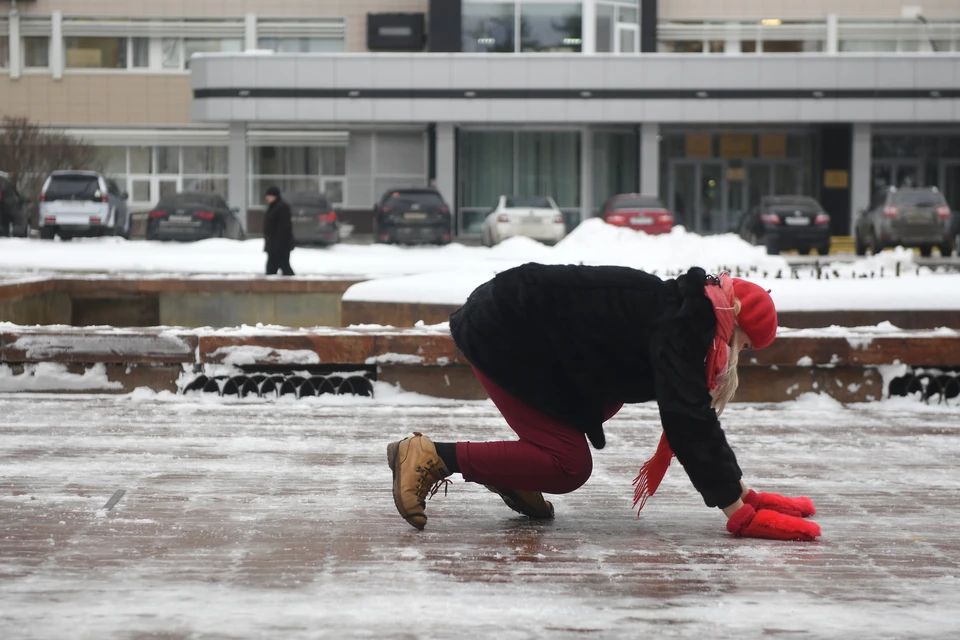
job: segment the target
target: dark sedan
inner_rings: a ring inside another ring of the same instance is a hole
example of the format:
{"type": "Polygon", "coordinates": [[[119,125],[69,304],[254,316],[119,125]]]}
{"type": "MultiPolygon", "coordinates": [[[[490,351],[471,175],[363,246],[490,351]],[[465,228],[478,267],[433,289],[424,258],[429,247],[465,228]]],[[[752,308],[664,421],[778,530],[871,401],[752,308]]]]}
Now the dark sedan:
{"type": "Polygon", "coordinates": [[[235,214],[236,210],[229,208],[223,198],[214,194],[191,192],[183,192],[162,199],[148,215],[146,235],[146,240],[168,240],[193,241],[211,238],[224,238],[243,239],[245,235],[241,225],[235,214]]]}
{"type": "Polygon", "coordinates": [[[375,218],[375,237],[377,242],[386,243],[415,244],[448,244],[451,239],[451,213],[440,192],[431,188],[391,189],[384,193],[379,202],[374,206],[375,218]]]}
{"type": "Polygon", "coordinates": [[[327,246],[338,243],[340,239],[340,231],[338,217],[325,196],[315,192],[294,192],[284,197],[291,209],[294,237],[297,245],[314,245],[327,246]]]}
{"type": "Polygon", "coordinates": [[[815,248],[822,257],[829,253],[831,241],[830,218],[818,201],[808,196],[767,196],[742,218],[739,229],[739,235],[745,240],[755,245],[764,245],[770,255],[779,254],[781,250],[796,249],[800,254],[807,255],[815,248]]]}

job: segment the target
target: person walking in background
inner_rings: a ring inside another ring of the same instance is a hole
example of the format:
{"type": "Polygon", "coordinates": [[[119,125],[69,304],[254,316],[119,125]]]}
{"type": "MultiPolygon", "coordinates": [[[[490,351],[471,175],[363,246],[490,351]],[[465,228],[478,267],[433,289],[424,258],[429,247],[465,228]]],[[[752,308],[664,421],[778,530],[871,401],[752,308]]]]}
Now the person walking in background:
{"type": "Polygon", "coordinates": [[[264,218],[264,250],[267,254],[266,275],[275,275],[279,270],[285,276],[294,276],[290,263],[290,254],[294,247],[294,238],[292,226],[292,217],[289,205],[282,200],[279,188],[274,185],[267,189],[265,198],[268,205],[264,218]]]}

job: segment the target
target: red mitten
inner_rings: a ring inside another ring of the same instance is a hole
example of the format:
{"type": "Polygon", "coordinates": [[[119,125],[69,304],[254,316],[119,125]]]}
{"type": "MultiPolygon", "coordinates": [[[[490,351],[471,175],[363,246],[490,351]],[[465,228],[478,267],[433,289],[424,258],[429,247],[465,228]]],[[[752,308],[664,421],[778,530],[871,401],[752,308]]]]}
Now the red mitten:
{"type": "Polygon", "coordinates": [[[806,497],[793,498],[774,493],[758,492],[751,489],[742,499],[745,504],[749,504],[757,510],[765,509],[775,511],[782,514],[800,517],[808,517],[815,514],[816,510],[811,500],[806,497]]]}
{"type": "Polygon", "coordinates": [[[727,522],[727,530],[734,535],[747,537],[783,540],[795,540],[810,541],[821,535],[820,527],[815,523],[793,516],[783,514],[770,510],[755,510],[750,504],[745,504],[727,522]]]}

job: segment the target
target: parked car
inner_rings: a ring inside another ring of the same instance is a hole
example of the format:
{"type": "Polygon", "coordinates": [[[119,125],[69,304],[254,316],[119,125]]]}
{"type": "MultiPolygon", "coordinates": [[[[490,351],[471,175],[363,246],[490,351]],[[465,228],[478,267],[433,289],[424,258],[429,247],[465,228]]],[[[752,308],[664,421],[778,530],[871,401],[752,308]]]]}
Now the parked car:
{"type": "Polygon", "coordinates": [[[20,195],[15,185],[8,174],[0,171],[0,236],[28,237],[29,224],[26,206],[28,201],[20,195]]]}
{"type": "Polygon", "coordinates": [[[295,241],[297,245],[317,245],[328,246],[340,242],[340,224],[336,213],[325,196],[316,192],[292,192],[284,197],[291,208],[295,241]]]}
{"type": "Polygon", "coordinates": [[[752,244],[765,246],[769,255],[779,254],[781,250],[794,249],[805,256],[814,248],[822,256],[829,254],[831,240],[830,217],[816,199],[806,196],[768,196],[761,199],[760,203],[744,215],[740,220],[739,235],[752,244]]]}
{"type": "Polygon", "coordinates": [[[638,194],[620,194],[612,197],[605,202],[600,212],[600,217],[609,224],[641,231],[651,235],[665,234],[671,231],[675,223],[674,217],[657,196],[638,194]]]}
{"type": "Polygon", "coordinates": [[[855,248],[858,255],[865,255],[868,248],[875,254],[887,247],[901,246],[919,248],[921,255],[930,257],[933,247],[938,246],[943,256],[951,256],[954,246],[955,234],[951,236],[951,210],[942,193],[935,187],[899,188],[890,186],[877,191],[868,208],[860,212],[855,224],[855,248]]]}
{"type": "Polygon", "coordinates": [[[437,189],[424,187],[397,188],[386,191],[374,206],[376,242],[385,243],[418,244],[446,244],[450,242],[452,229],[450,209],[437,189]]]}
{"type": "Polygon", "coordinates": [[[566,236],[566,227],[562,213],[553,199],[545,196],[509,196],[501,195],[492,211],[485,218],[482,229],[482,241],[485,246],[493,246],[510,237],[519,236],[528,237],[546,244],[554,245],[566,236]]]}
{"type": "Polygon", "coordinates": [[[42,239],[51,240],[58,234],[64,241],[77,237],[92,237],[110,235],[129,237],[131,223],[127,207],[127,193],[120,190],[115,182],[99,173],[90,171],[55,171],[46,180],[41,190],[39,208],[39,230],[42,239]]]}
{"type": "Polygon", "coordinates": [[[950,237],[953,238],[953,249],[958,252],[958,257],[960,257],[960,210],[956,210],[952,212],[952,220],[951,224],[950,237]]]}
{"type": "Polygon", "coordinates": [[[146,240],[168,240],[193,241],[211,238],[222,238],[243,239],[245,235],[241,223],[236,217],[237,208],[231,209],[220,195],[196,192],[182,192],[161,199],[149,213],[147,219],[146,240]]]}

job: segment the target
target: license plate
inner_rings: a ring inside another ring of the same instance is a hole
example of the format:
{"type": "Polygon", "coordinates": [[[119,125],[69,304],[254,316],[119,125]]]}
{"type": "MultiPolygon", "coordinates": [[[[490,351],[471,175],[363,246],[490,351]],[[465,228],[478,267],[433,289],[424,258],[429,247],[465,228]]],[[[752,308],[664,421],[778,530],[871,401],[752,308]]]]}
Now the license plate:
{"type": "Polygon", "coordinates": [[[633,225],[649,225],[653,223],[653,219],[648,217],[632,217],[629,222],[633,225]]]}
{"type": "Polygon", "coordinates": [[[790,217],[785,219],[785,223],[790,226],[809,226],[810,222],[809,218],[805,217],[790,217]]]}
{"type": "Polygon", "coordinates": [[[404,214],[404,219],[411,220],[423,220],[427,218],[427,214],[422,212],[418,213],[412,212],[408,212],[404,214]]]}
{"type": "Polygon", "coordinates": [[[193,221],[192,216],[186,215],[170,215],[168,218],[169,221],[173,223],[189,223],[193,221]]]}

